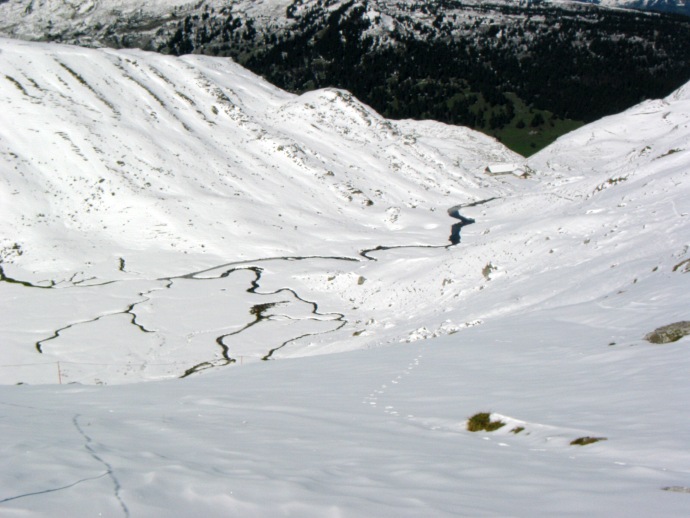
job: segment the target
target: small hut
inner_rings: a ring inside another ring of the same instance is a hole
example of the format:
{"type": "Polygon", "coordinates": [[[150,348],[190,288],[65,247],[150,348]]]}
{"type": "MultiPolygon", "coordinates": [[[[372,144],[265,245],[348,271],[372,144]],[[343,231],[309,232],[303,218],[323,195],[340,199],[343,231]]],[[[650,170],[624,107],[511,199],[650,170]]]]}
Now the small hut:
{"type": "Polygon", "coordinates": [[[524,170],[516,164],[510,163],[502,163],[498,164],[491,164],[486,167],[485,172],[487,174],[494,176],[511,174],[519,177],[524,174],[524,170]]]}

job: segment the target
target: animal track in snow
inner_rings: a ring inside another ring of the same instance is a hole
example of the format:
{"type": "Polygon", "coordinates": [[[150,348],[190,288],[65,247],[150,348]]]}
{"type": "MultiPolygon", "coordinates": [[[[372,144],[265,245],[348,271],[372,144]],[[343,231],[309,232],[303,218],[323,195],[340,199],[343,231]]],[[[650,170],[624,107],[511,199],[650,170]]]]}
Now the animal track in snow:
{"type": "MultiPolygon", "coordinates": [[[[420,347],[416,357],[411,360],[404,370],[393,376],[389,383],[392,385],[397,385],[402,382],[407,375],[411,374],[416,367],[420,365],[420,361],[423,357],[423,350],[424,346],[423,343],[420,347]]],[[[385,383],[378,388],[373,390],[363,399],[362,403],[370,406],[371,407],[377,407],[379,397],[385,395],[388,385],[385,383]]],[[[392,405],[388,404],[383,407],[382,411],[387,414],[397,417],[401,416],[400,412],[392,405]]],[[[411,413],[404,416],[408,419],[413,419],[414,417],[411,413]]]]}

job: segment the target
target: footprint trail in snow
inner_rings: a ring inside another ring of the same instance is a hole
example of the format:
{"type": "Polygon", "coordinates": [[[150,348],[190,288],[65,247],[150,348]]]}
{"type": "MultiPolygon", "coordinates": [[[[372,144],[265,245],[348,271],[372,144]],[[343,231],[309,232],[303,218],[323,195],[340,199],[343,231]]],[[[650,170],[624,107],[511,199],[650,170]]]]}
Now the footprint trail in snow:
{"type": "Polygon", "coordinates": [[[420,345],[416,356],[412,359],[405,369],[401,371],[396,375],[387,383],[383,383],[377,388],[373,390],[363,399],[362,403],[368,405],[373,408],[380,408],[386,414],[397,417],[404,417],[408,419],[414,419],[415,416],[411,414],[402,415],[393,405],[389,404],[381,405],[379,399],[386,399],[386,393],[394,391],[397,385],[404,381],[406,377],[414,373],[415,369],[419,366],[423,357],[423,352],[425,348],[424,344],[420,345]]]}

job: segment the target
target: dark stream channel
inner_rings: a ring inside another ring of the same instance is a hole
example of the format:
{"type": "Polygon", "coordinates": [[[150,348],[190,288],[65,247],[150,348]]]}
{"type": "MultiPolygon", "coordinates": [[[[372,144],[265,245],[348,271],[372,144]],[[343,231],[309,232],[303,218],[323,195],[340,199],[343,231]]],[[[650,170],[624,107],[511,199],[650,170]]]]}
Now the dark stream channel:
{"type": "MultiPolygon", "coordinates": [[[[263,269],[257,266],[242,266],[228,269],[214,278],[224,278],[239,270],[251,270],[255,276],[246,292],[256,295],[265,296],[275,295],[281,293],[289,293],[297,300],[311,306],[311,313],[314,317],[325,316],[336,316],[333,322],[340,322],[336,329],[323,332],[307,333],[286,340],[279,346],[269,350],[261,359],[265,361],[270,359],[274,352],[299,339],[337,331],[347,324],[344,313],[319,313],[317,302],[305,300],[294,290],[290,288],[282,288],[269,292],[259,292],[260,285],[263,269]]],[[[237,359],[230,356],[229,346],[225,342],[226,338],[238,335],[263,321],[271,319],[271,315],[265,314],[268,310],[278,305],[291,302],[288,300],[253,305],[249,312],[255,318],[238,330],[218,336],[215,341],[220,347],[223,358],[220,363],[202,362],[186,370],[180,378],[184,378],[202,370],[227,365],[231,363],[236,363],[237,359]]],[[[291,257],[287,258],[274,258],[265,260],[300,260],[311,259],[315,257],[291,257]]],[[[198,279],[197,275],[214,270],[208,269],[200,273],[182,276],[186,279],[198,279]]],[[[318,259],[353,260],[350,258],[328,257],[318,257],[318,259]]],[[[202,278],[206,281],[210,278],[202,278]]]]}
{"type": "MultiPolygon", "coordinates": [[[[275,352],[296,341],[306,337],[336,332],[348,323],[343,313],[320,313],[317,302],[304,299],[293,289],[286,287],[270,292],[259,292],[263,269],[255,263],[274,261],[332,260],[336,261],[359,262],[363,259],[377,261],[370,253],[399,249],[447,249],[460,243],[462,227],[475,223],[475,220],[459,214],[462,208],[478,206],[489,202],[498,198],[491,198],[463,205],[461,204],[448,209],[449,216],[460,221],[451,226],[450,244],[442,245],[410,245],[382,246],[361,250],[358,257],[338,256],[282,256],[232,262],[195,272],[173,277],[156,278],[157,281],[167,281],[163,289],[173,289],[175,279],[206,280],[225,278],[237,271],[246,270],[253,272],[254,276],[245,292],[255,295],[264,296],[288,293],[296,300],[311,306],[311,320],[324,320],[318,317],[336,317],[331,321],[339,323],[335,329],[311,333],[306,333],[286,340],[276,347],[272,348],[261,358],[265,361],[270,360],[275,352]],[[228,268],[219,274],[206,277],[199,276],[224,268],[228,268]]],[[[222,359],[202,362],[187,369],[180,377],[184,378],[206,369],[223,366],[237,362],[225,341],[228,337],[235,336],[264,321],[271,320],[268,310],[280,304],[292,302],[289,300],[252,305],[249,312],[253,319],[238,330],[218,336],[215,341],[221,351],[222,359]]],[[[149,300],[147,296],[153,290],[139,293],[139,299],[122,310],[71,323],[55,330],[52,335],[35,343],[36,350],[42,355],[44,343],[59,338],[61,332],[78,325],[90,323],[113,315],[126,314],[130,316],[130,323],[145,333],[156,333],[157,331],[146,328],[138,322],[135,307],[149,300]]],[[[48,289],[61,289],[80,286],[82,287],[101,286],[122,281],[110,281],[94,284],[81,284],[87,281],[74,282],[64,287],[52,280],[46,285],[32,283],[8,277],[0,265],[0,282],[16,284],[29,288],[48,289]]],[[[125,258],[119,258],[118,271],[125,271],[125,258]]]]}
{"type": "Polygon", "coordinates": [[[456,245],[460,243],[461,239],[461,230],[464,226],[475,223],[475,220],[471,218],[467,218],[463,216],[459,213],[459,205],[448,210],[448,214],[452,217],[460,220],[460,222],[452,225],[451,230],[451,234],[449,239],[452,245],[456,245]]]}

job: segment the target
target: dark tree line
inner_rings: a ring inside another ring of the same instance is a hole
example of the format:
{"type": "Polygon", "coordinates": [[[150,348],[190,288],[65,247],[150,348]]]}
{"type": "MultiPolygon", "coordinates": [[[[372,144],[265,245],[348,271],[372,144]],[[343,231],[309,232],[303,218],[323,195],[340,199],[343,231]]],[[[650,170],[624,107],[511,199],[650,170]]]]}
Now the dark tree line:
{"type": "MultiPolygon", "coordinates": [[[[401,4],[395,14],[398,27],[393,33],[381,30],[379,20],[369,17],[367,1],[350,1],[331,11],[322,2],[306,7],[298,0],[289,7],[286,14],[291,23],[285,28],[258,25],[225,9],[218,12],[209,9],[177,20],[175,26],[160,39],[159,51],[177,54],[194,52],[230,56],[282,88],[295,92],[330,86],[345,88],[390,118],[431,118],[449,123],[466,125],[489,132],[515,122],[516,106],[511,93],[528,106],[553,113],[557,117],[588,122],[622,110],[648,98],[663,97],[690,79],[690,19],[677,16],[601,10],[588,7],[564,9],[544,6],[539,2],[523,2],[519,5],[467,7],[455,0],[401,4]]],[[[544,123],[542,114],[517,123],[535,128],[544,123]]]]}

